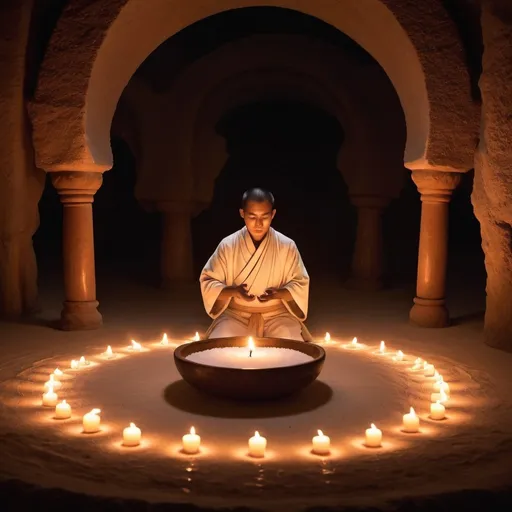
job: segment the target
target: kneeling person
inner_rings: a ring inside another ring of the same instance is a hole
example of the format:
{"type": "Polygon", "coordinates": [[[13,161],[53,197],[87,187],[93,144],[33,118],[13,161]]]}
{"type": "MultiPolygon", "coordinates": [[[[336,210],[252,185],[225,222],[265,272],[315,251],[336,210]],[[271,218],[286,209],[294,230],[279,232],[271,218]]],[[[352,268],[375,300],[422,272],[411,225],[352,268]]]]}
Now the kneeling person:
{"type": "Polygon", "coordinates": [[[308,310],[309,278],[296,244],[289,238],[273,229],[270,224],[276,213],[273,194],[265,190],[254,187],[243,194],[240,216],[244,219],[245,227],[223,239],[204,267],[200,277],[200,283],[203,300],[206,311],[213,321],[207,333],[208,338],[243,336],[271,337],[311,341],[311,336],[304,324],[308,310]]]}

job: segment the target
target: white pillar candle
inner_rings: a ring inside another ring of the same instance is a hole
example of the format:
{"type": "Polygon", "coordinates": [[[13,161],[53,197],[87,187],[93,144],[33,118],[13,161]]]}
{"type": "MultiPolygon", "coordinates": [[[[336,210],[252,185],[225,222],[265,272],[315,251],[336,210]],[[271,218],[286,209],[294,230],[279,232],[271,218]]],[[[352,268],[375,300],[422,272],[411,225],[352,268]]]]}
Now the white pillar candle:
{"type": "Polygon", "coordinates": [[[431,404],[430,409],[430,418],[434,420],[441,420],[445,418],[445,408],[443,404],[441,404],[439,400],[434,403],[431,404]]]}
{"type": "Polygon", "coordinates": [[[435,374],[435,370],[436,372],[434,365],[426,363],[424,365],[424,376],[427,377],[433,377],[435,374]]]}
{"type": "Polygon", "coordinates": [[[329,332],[326,332],[325,334],[324,341],[326,342],[330,342],[331,340],[331,336],[329,332]]]}
{"type": "Polygon", "coordinates": [[[330,453],[330,439],[328,436],[324,435],[322,431],[318,429],[318,435],[313,437],[312,442],[313,447],[312,448],[313,453],[320,455],[325,455],[330,453]]]}
{"type": "Polygon", "coordinates": [[[131,345],[130,349],[133,351],[140,352],[142,348],[141,344],[135,341],[136,340],[131,340],[131,345]]]}
{"type": "Polygon", "coordinates": [[[266,438],[261,436],[257,430],[254,436],[249,439],[249,455],[252,457],[264,457],[266,448],[267,442],[266,438]]]}
{"type": "Polygon", "coordinates": [[[182,444],[183,452],[190,454],[198,453],[201,441],[200,436],[196,434],[195,428],[192,426],[189,434],[185,434],[182,438],[182,444]]]}
{"type": "Polygon", "coordinates": [[[78,369],[79,365],[79,362],[75,360],[72,360],[70,364],[70,368],[73,369],[78,369]]]}
{"type": "Polygon", "coordinates": [[[113,352],[112,348],[109,344],[104,354],[107,359],[111,359],[116,357],[116,356],[113,352]]]}
{"type": "Polygon", "coordinates": [[[385,354],[386,349],[385,342],[383,341],[380,342],[379,353],[381,354],[385,354]]]}
{"type": "Polygon", "coordinates": [[[79,366],[86,366],[90,364],[89,361],[86,360],[84,356],[81,356],[81,357],[79,361],[79,366]]]}
{"type": "Polygon", "coordinates": [[[403,431],[410,433],[415,433],[419,431],[419,418],[415,412],[414,408],[410,406],[410,412],[403,416],[403,431]]]}
{"type": "Polygon", "coordinates": [[[60,381],[56,380],[55,379],[53,374],[50,374],[49,379],[44,385],[44,390],[47,391],[51,388],[55,390],[59,390],[61,388],[62,384],[60,381]]]}
{"type": "Polygon", "coordinates": [[[365,445],[368,447],[380,447],[382,443],[382,431],[379,429],[372,423],[370,428],[365,430],[365,445]]]}
{"type": "Polygon", "coordinates": [[[164,333],[162,339],[160,343],[161,345],[166,346],[169,344],[168,338],[166,333],[164,333]]]}
{"type": "Polygon", "coordinates": [[[130,423],[130,426],[125,428],[123,431],[123,445],[128,447],[139,446],[141,439],[141,429],[137,427],[134,423],[130,423]]]}
{"type": "Polygon", "coordinates": [[[404,357],[404,353],[400,350],[399,349],[393,359],[398,362],[403,361],[404,357]]]}
{"type": "Polygon", "coordinates": [[[56,380],[60,380],[62,378],[63,374],[63,372],[58,368],[56,368],[53,373],[54,377],[56,380]]]}
{"type": "Polygon", "coordinates": [[[442,389],[447,395],[450,393],[450,389],[448,383],[445,382],[441,376],[440,380],[437,381],[433,383],[433,391],[436,392],[440,392],[442,389]]]}
{"type": "Polygon", "coordinates": [[[42,405],[48,407],[55,407],[57,403],[58,399],[58,395],[54,392],[53,387],[49,386],[51,387],[42,395],[42,405]]]}
{"type": "Polygon", "coordinates": [[[88,433],[93,433],[99,431],[100,423],[100,418],[99,414],[101,413],[101,409],[93,409],[88,413],[83,416],[83,432],[88,433]]]}
{"type": "Polygon", "coordinates": [[[55,418],[58,419],[67,419],[71,417],[71,409],[70,405],[65,401],[67,400],[63,400],[62,402],[56,405],[55,412],[55,418]]]}
{"type": "Polygon", "coordinates": [[[194,341],[200,341],[200,336],[198,332],[196,332],[194,337],[194,341]]]}

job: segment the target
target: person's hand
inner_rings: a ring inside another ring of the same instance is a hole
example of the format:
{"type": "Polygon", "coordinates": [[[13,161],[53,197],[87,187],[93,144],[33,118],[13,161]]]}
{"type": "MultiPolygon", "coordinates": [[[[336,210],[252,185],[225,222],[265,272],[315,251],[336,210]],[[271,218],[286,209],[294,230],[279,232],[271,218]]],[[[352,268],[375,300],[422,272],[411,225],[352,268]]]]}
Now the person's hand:
{"type": "Polygon", "coordinates": [[[278,288],[269,288],[265,290],[264,294],[260,295],[258,298],[259,301],[264,302],[271,301],[269,300],[281,299],[283,296],[282,290],[278,288]]]}
{"type": "Polygon", "coordinates": [[[249,302],[253,301],[256,297],[248,292],[246,283],[244,283],[238,286],[234,286],[231,288],[232,292],[232,296],[249,302]]]}

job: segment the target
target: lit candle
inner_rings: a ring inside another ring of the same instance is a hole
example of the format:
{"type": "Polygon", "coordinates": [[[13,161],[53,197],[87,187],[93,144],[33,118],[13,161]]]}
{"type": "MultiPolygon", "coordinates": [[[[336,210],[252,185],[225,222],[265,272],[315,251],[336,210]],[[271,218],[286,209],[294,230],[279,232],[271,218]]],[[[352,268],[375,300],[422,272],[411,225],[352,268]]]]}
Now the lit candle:
{"type": "Polygon", "coordinates": [[[255,346],[254,341],[252,337],[249,337],[248,339],[249,357],[252,357],[252,354],[255,348],[255,346]]]}
{"type": "Polygon", "coordinates": [[[330,342],[331,340],[331,336],[329,332],[326,332],[325,334],[324,341],[326,342],[330,342]]]}
{"type": "Polygon", "coordinates": [[[70,364],[70,368],[73,369],[78,369],[79,365],[79,362],[75,360],[72,360],[70,364]]]}
{"type": "Polygon", "coordinates": [[[54,391],[52,386],[50,386],[48,390],[42,395],[42,405],[48,407],[55,407],[57,403],[58,397],[58,396],[54,391]]]}
{"type": "Polygon", "coordinates": [[[183,452],[190,454],[198,453],[201,441],[200,436],[196,434],[195,428],[192,426],[189,434],[185,434],[182,438],[182,444],[183,452]]]}
{"type": "Polygon", "coordinates": [[[62,384],[60,381],[55,380],[54,375],[50,373],[49,379],[46,383],[45,381],[44,387],[45,391],[47,391],[51,388],[55,390],[57,390],[61,388],[62,384]]]}
{"type": "Polygon", "coordinates": [[[393,360],[398,361],[398,362],[403,361],[404,357],[404,353],[400,350],[398,350],[396,354],[393,359],[393,360]]]}
{"type": "Polygon", "coordinates": [[[128,447],[139,446],[141,439],[141,429],[137,427],[134,423],[130,423],[129,427],[124,428],[123,433],[123,445],[128,447]]]}
{"type": "Polygon", "coordinates": [[[445,382],[441,376],[440,379],[433,383],[433,388],[434,392],[439,392],[442,390],[447,394],[451,393],[450,392],[449,384],[445,382]]]}
{"type": "Polygon", "coordinates": [[[60,380],[62,378],[63,374],[63,372],[58,368],[56,368],[53,373],[54,377],[56,380],[60,380]]]}
{"type": "Polygon", "coordinates": [[[81,356],[81,357],[79,361],[79,366],[86,366],[90,364],[89,361],[86,360],[84,356],[81,356]]]}
{"type": "Polygon", "coordinates": [[[257,430],[254,436],[249,439],[249,455],[253,457],[264,457],[266,448],[267,442],[266,438],[261,436],[257,430]]]}
{"type": "Polygon", "coordinates": [[[115,357],[115,354],[114,354],[112,349],[110,345],[109,345],[106,350],[104,354],[107,359],[111,359],[115,357]]]}
{"type": "Polygon", "coordinates": [[[318,435],[313,437],[312,441],[313,447],[312,449],[313,453],[320,455],[325,455],[330,453],[330,439],[328,436],[324,435],[322,431],[318,429],[318,435]]]}
{"type": "Polygon", "coordinates": [[[424,362],[424,376],[427,377],[433,377],[435,374],[435,370],[436,372],[434,365],[424,362]]]}
{"type": "Polygon", "coordinates": [[[70,405],[65,401],[67,400],[63,400],[62,402],[56,405],[55,412],[55,418],[58,419],[67,419],[71,417],[71,409],[70,405]]]}
{"type": "Polygon", "coordinates": [[[385,342],[383,341],[380,342],[379,352],[380,354],[384,354],[386,350],[385,342]]]}
{"type": "Polygon", "coordinates": [[[354,337],[351,343],[351,345],[354,349],[355,348],[358,346],[358,341],[357,337],[354,337]]]}
{"type": "Polygon", "coordinates": [[[198,332],[196,332],[194,337],[194,341],[200,341],[200,336],[198,332]]]}
{"type": "Polygon", "coordinates": [[[445,418],[445,408],[443,404],[438,400],[436,402],[431,404],[430,409],[430,418],[434,420],[441,420],[445,418]]]}
{"type": "Polygon", "coordinates": [[[423,368],[423,362],[421,358],[417,358],[412,368],[413,371],[417,371],[423,368]]]}
{"type": "Polygon", "coordinates": [[[447,402],[448,398],[447,394],[441,389],[439,393],[432,393],[431,396],[431,402],[433,403],[439,401],[442,403],[443,403],[447,402]]]}
{"type": "Polygon", "coordinates": [[[140,343],[136,342],[135,340],[131,340],[131,350],[136,351],[141,351],[142,347],[140,343]]]}
{"type": "Polygon", "coordinates": [[[366,429],[365,436],[365,445],[368,447],[380,447],[382,442],[382,431],[379,429],[372,423],[370,429],[366,429]]]}
{"type": "Polygon", "coordinates": [[[166,333],[164,333],[162,339],[160,343],[161,345],[166,346],[169,344],[168,338],[166,333]]]}
{"type": "Polygon", "coordinates": [[[99,431],[100,422],[100,418],[99,413],[102,411],[99,409],[93,409],[88,413],[83,416],[83,432],[88,433],[93,433],[99,431]]]}
{"type": "Polygon", "coordinates": [[[419,431],[419,418],[415,412],[414,408],[410,406],[410,412],[403,416],[403,431],[410,433],[415,433],[419,431]]]}

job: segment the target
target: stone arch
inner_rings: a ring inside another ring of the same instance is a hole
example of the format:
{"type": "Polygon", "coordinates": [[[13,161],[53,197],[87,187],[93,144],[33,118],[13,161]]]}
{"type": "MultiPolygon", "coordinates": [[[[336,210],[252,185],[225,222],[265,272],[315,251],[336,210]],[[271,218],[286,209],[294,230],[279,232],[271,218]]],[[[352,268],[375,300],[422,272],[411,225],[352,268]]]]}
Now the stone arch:
{"type": "Polygon", "coordinates": [[[292,9],[318,18],[332,25],[352,38],[372,55],[387,73],[399,96],[406,117],[407,137],[404,159],[409,168],[456,170],[471,168],[478,123],[478,109],[471,101],[470,82],[456,28],[444,8],[442,0],[425,3],[405,0],[325,0],[319,3],[308,0],[210,0],[198,2],[187,0],[154,0],[150,7],[145,0],[115,0],[91,3],[87,0],[72,0],[65,9],[51,40],[40,72],[38,88],[30,109],[33,125],[33,137],[38,167],[54,171],[65,170],[102,171],[111,167],[112,157],[109,142],[109,130],[117,102],[124,88],[139,65],[158,45],[185,27],[203,18],[231,9],[263,5],[292,9]]]}

